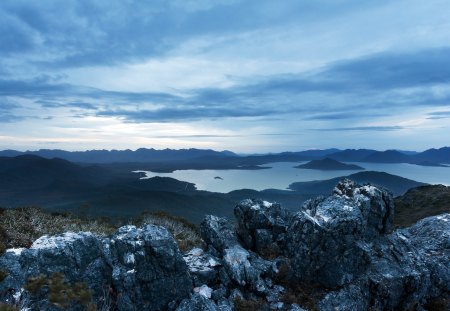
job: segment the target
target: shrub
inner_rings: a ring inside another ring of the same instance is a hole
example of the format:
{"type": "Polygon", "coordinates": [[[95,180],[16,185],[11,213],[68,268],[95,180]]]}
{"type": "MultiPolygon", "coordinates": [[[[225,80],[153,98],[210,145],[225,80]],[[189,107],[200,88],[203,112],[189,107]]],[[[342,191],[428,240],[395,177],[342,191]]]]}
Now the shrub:
{"type": "Polygon", "coordinates": [[[79,304],[88,310],[96,310],[96,306],[92,301],[92,294],[86,283],[79,282],[74,284],[70,284],[65,281],[63,273],[54,273],[49,277],[42,274],[34,278],[30,278],[24,288],[34,296],[47,293],[49,302],[60,308],[67,309],[73,304],[79,304]]]}
{"type": "Polygon", "coordinates": [[[236,297],[233,302],[235,311],[256,311],[269,310],[268,306],[267,305],[264,301],[260,299],[254,300],[247,300],[243,299],[240,297],[236,297]]]}
{"type": "Polygon", "coordinates": [[[0,269],[0,282],[2,282],[9,274],[8,272],[2,269],[0,269]]]}
{"type": "Polygon", "coordinates": [[[156,212],[152,213],[147,213],[143,214],[137,222],[137,225],[151,224],[164,227],[172,234],[179,247],[181,251],[186,251],[191,249],[197,246],[201,246],[203,242],[200,236],[198,228],[193,224],[181,217],[173,216],[168,214],[164,212],[156,212]]]}
{"type": "Polygon", "coordinates": [[[9,305],[5,304],[1,302],[0,303],[0,311],[19,311],[19,308],[9,305]]]}
{"type": "Polygon", "coordinates": [[[95,220],[81,220],[69,214],[53,214],[47,213],[39,208],[35,207],[22,207],[24,208],[9,209],[3,210],[0,220],[0,255],[5,248],[28,247],[38,238],[44,235],[54,235],[69,231],[89,231],[101,235],[108,235],[115,231],[116,227],[106,223],[95,220]]]}

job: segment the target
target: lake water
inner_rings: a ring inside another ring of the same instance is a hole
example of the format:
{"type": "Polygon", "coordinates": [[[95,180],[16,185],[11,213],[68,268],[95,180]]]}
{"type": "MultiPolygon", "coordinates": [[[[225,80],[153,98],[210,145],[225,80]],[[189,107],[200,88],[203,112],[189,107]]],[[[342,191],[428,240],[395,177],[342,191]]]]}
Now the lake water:
{"type": "MultiPolygon", "coordinates": [[[[270,166],[270,169],[256,170],[179,170],[170,173],[162,173],[146,172],[146,178],[150,178],[155,176],[170,177],[180,180],[195,183],[198,189],[216,192],[227,192],[239,189],[249,189],[262,190],[270,188],[279,189],[286,189],[291,183],[305,181],[330,179],[336,177],[350,175],[359,171],[324,171],[292,168],[295,166],[307,162],[278,162],[266,164],[263,166],[270,166]],[[215,179],[215,177],[220,177],[223,179],[215,179]]],[[[402,163],[398,164],[364,163],[352,163],[364,167],[368,171],[380,171],[422,182],[433,184],[439,184],[450,185],[450,167],[428,167],[402,163]]]]}

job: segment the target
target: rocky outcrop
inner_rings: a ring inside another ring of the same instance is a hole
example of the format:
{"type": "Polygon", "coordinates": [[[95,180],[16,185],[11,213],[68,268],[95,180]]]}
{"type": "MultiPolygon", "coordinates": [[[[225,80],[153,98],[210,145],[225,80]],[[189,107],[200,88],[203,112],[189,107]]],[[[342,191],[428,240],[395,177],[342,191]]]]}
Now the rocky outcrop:
{"type": "MultiPolygon", "coordinates": [[[[186,264],[172,237],[164,227],[148,226],[138,229],[133,226],[122,227],[112,238],[101,239],[90,233],[68,233],[52,237],[44,236],[34,242],[30,249],[18,249],[8,250],[4,256],[0,258],[0,266],[7,272],[7,276],[0,284],[0,296],[2,301],[12,304],[24,304],[30,310],[52,310],[61,303],[51,296],[51,284],[54,273],[62,274],[68,288],[78,282],[84,282],[92,293],[93,301],[102,301],[106,295],[112,295],[109,299],[113,300],[118,310],[166,310],[169,304],[174,304],[189,296],[192,287],[186,264]],[[23,288],[29,287],[38,276],[40,281],[32,290],[24,292],[23,288]]],[[[79,304],[68,301],[72,309],[80,308],[79,304]]]]}
{"type": "MultiPolygon", "coordinates": [[[[336,187],[331,196],[308,201],[295,213],[288,212],[278,204],[257,200],[244,200],[235,207],[236,224],[225,218],[207,215],[199,228],[206,247],[193,249],[182,255],[170,234],[164,228],[152,226],[138,228],[131,226],[122,227],[111,237],[103,239],[89,233],[69,233],[53,237],[44,236],[36,241],[30,249],[9,250],[0,259],[0,264],[7,274],[0,282],[0,301],[10,303],[19,302],[30,310],[53,309],[58,305],[50,295],[55,281],[39,281],[39,275],[51,277],[54,272],[62,273],[67,284],[83,281],[91,292],[95,301],[105,301],[105,288],[109,294],[108,299],[119,310],[209,310],[213,311],[250,310],[422,310],[431,299],[450,293],[450,213],[424,219],[409,228],[393,231],[394,206],[392,196],[387,190],[370,185],[358,185],[349,180],[343,180],[336,187]],[[35,291],[29,284],[31,279],[32,284],[42,287],[35,291]]],[[[82,300],[71,300],[70,309],[81,310],[87,306],[82,300]]]]}

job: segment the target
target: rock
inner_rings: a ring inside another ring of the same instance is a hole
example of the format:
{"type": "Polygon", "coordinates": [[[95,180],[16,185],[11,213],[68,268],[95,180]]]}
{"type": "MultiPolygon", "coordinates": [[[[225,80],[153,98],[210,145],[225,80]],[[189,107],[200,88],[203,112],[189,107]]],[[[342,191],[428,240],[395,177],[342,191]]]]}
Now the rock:
{"type": "Polygon", "coordinates": [[[164,228],[151,225],[138,229],[133,226],[122,227],[110,240],[109,254],[113,266],[112,281],[114,287],[118,293],[118,304],[119,310],[128,310],[130,305],[141,310],[160,310],[165,308],[169,302],[187,297],[191,291],[192,284],[188,273],[188,269],[174,240],[168,231],[164,228]]]}
{"type": "Polygon", "coordinates": [[[248,199],[242,201],[235,207],[234,212],[237,222],[237,232],[244,246],[261,254],[280,254],[284,241],[290,213],[286,209],[282,208],[280,204],[259,200],[252,200],[248,199]]]}
{"type": "Polygon", "coordinates": [[[286,253],[291,259],[298,278],[303,281],[318,282],[327,287],[341,286],[355,280],[355,276],[364,272],[369,265],[368,243],[391,230],[394,209],[392,197],[387,191],[368,185],[360,186],[349,180],[343,180],[336,187],[332,196],[309,201],[304,204],[302,210],[294,215],[287,231],[286,246],[286,253]]]}
{"type": "Polygon", "coordinates": [[[221,260],[206,252],[199,248],[195,248],[190,251],[186,253],[183,257],[188,266],[189,271],[194,283],[194,286],[199,286],[203,284],[207,284],[211,285],[215,283],[218,277],[219,270],[218,267],[222,266],[221,260]]]}
{"type": "Polygon", "coordinates": [[[399,234],[403,235],[405,239],[409,240],[418,252],[418,256],[423,260],[430,273],[430,280],[431,284],[430,293],[431,297],[437,297],[444,291],[450,292],[450,213],[440,215],[426,218],[420,221],[408,228],[400,230],[399,234]]]}
{"type": "MultiPolygon", "coordinates": [[[[8,275],[0,284],[0,301],[11,303],[20,302],[22,289],[30,277],[36,277],[41,274],[51,278],[52,274],[57,272],[62,274],[65,282],[70,285],[84,281],[92,293],[94,301],[100,301],[106,288],[113,288],[117,294],[117,307],[118,311],[136,309],[142,310],[165,310],[171,301],[180,301],[189,296],[192,286],[189,276],[187,266],[182,257],[175,242],[166,229],[154,226],[148,226],[138,229],[132,226],[121,227],[110,239],[102,239],[90,233],[67,233],[52,237],[44,236],[35,241],[30,249],[10,250],[0,258],[1,268],[7,270],[8,275]]],[[[44,286],[41,292],[39,288],[39,295],[30,299],[24,307],[34,310],[51,309],[55,306],[48,301],[44,286]]]]}
{"type": "Polygon", "coordinates": [[[238,285],[243,286],[256,283],[259,277],[258,272],[251,265],[249,260],[250,256],[249,252],[237,244],[235,247],[225,249],[223,258],[225,267],[230,278],[238,284],[238,285]]]}
{"type": "Polygon", "coordinates": [[[206,215],[200,226],[201,234],[202,237],[205,242],[221,255],[223,254],[224,249],[232,247],[239,244],[238,243],[237,237],[232,225],[226,218],[221,218],[216,216],[206,215]]]}
{"type": "Polygon", "coordinates": [[[194,292],[198,293],[202,296],[206,298],[211,299],[212,293],[213,291],[214,290],[206,285],[202,285],[202,286],[194,288],[194,292]]]}
{"type": "Polygon", "coordinates": [[[189,299],[187,299],[183,300],[176,310],[177,311],[220,311],[220,310],[214,302],[209,299],[205,298],[203,295],[196,293],[189,299]]]}
{"type": "MultiPolygon", "coordinates": [[[[326,294],[324,298],[318,303],[318,309],[321,311],[346,311],[348,310],[359,311],[373,310],[369,309],[368,292],[355,285],[350,285],[340,290],[336,291],[326,294]]],[[[379,309],[372,309],[377,310],[379,309]]]]}

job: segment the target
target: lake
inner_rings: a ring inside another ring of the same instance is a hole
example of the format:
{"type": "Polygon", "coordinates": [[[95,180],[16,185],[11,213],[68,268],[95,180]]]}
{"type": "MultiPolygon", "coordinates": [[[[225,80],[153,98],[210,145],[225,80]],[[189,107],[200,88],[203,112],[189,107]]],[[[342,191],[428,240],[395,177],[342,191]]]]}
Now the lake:
{"type": "MultiPolygon", "coordinates": [[[[228,192],[234,190],[247,188],[248,189],[262,190],[270,188],[279,189],[286,189],[291,183],[305,181],[330,179],[336,177],[349,175],[358,172],[357,170],[351,171],[324,171],[292,168],[295,166],[306,162],[278,162],[265,164],[263,166],[271,166],[271,169],[253,170],[178,170],[171,173],[157,173],[145,171],[147,179],[155,176],[170,177],[180,180],[195,183],[198,189],[216,192],[228,192]],[[222,179],[215,179],[219,177],[222,179]]],[[[429,167],[403,163],[397,164],[371,163],[359,163],[351,163],[364,167],[368,171],[380,171],[425,183],[450,185],[450,167],[429,167]]]]}

